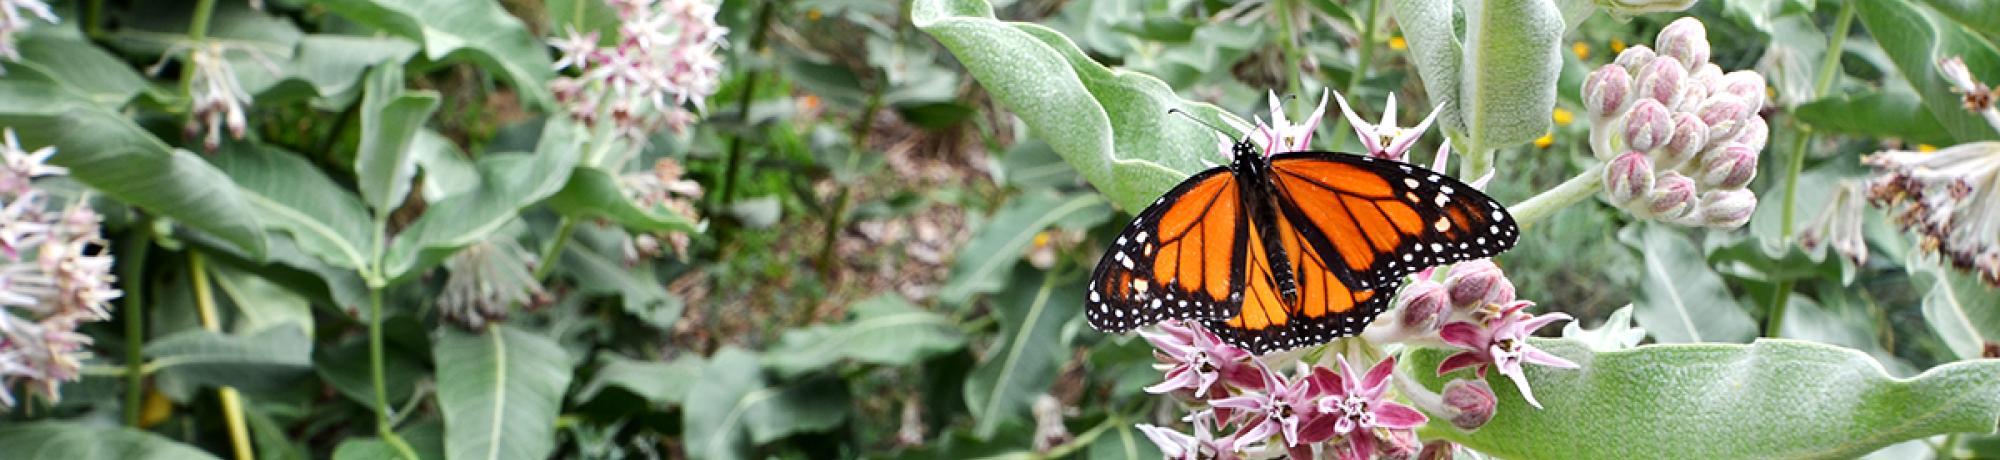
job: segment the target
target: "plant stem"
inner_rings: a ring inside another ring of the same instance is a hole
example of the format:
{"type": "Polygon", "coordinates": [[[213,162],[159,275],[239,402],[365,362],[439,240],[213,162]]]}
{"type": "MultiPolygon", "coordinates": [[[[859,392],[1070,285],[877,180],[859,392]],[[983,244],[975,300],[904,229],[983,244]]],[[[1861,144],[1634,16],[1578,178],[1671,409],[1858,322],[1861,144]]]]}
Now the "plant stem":
{"type": "Polygon", "coordinates": [[[569,216],[562,216],[560,220],[557,231],[553,239],[547,244],[538,260],[533,276],[538,283],[546,281],[561,254],[563,248],[571,237],[576,225],[576,220],[569,216]]]}
{"type": "MultiPolygon", "coordinates": [[[[1373,48],[1380,0],[1366,0],[1367,7],[1363,22],[1360,26],[1362,31],[1358,41],[1359,48],[1356,62],[1347,82],[1341,90],[1343,93],[1351,95],[1365,80],[1373,58],[1373,48]]],[[[1344,116],[1331,117],[1335,122],[1331,136],[1341,136],[1350,129],[1347,120],[1344,116]]],[[[1349,103],[1358,103],[1353,100],[1349,103]]]]}
{"type": "MultiPolygon", "coordinates": [[[[839,230],[844,227],[843,223],[847,210],[851,203],[851,195],[853,184],[841,183],[839,192],[823,233],[823,245],[817,257],[817,264],[823,275],[830,276],[832,272],[832,261],[839,230]]],[[[861,116],[856,125],[854,133],[850,136],[852,149],[846,163],[845,171],[853,172],[862,152],[866,151],[877,113],[882,105],[885,85],[878,81],[861,116]]],[[[837,170],[835,179],[838,183],[839,178],[837,170]]]]}
{"type": "Polygon", "coordinates": [[[100,39],[104,37],[101,21],[104,0],[89,0],[86,4],[83,12],[84,30],[87,38],[94,39],[100,39]]]}
{"type": "MultiPolygon", "coordinates": [[[[1292,14],[1298,0],[1273,0],[1272,6],[1276,19],[1280,22],[1281,32],[1278,38],[1281,52],[1284,58],[1286,67],[1285,71],[1296,74],[1290,80],[1290,91],[1293,96],[1304,97],[1304,80],[1306,71],[1302,70],[1303,66],[1303,55],[1298,45],[1300,32],[1295,25],[1295,19],[1292,14]]],[[[1272,110],[1282,110],[1278,106],[1272,110]]]]}
{"type": "Polygon", "coordinates": [[[1604,165],[1598,164],[1585,169],[1577,175],[1549,190],[1507,208],[1513,213],[1517,226],[1525,229],[1567,207],[1594,195],[1600,189],[1604,165]]]}
{"type": "Polygon", "coordinates": [[[378,435],[395,449],[405,460],[418,460],[419,458],[410,446],[395,433],[389,412],[390,408],[384,369],[385,346],[382,328],[383,317],[382,286],[370,286],[369,291],[370,308],[369,327],[369,354],[372,386],[376,402],[374,409],[377,420],[378,435]]]}
{"type": "MultiPolygon", "coordinates": [[[[190,251],[188,255],[189,270],[200,321],[203,328],[212,333],[220,333],[221,329],[212,290],[206,269],[204,257],[200,252],[190,251]]],[[[255,459],[243,413],[243,407],[240,395],[234,387],[223,386],[218,391],[228,432],[235,457],[239,459],[255,459]]]]}
{"type": "MultiPolygon", "coordinates": [[[[733,201],[741,168],[745,136],[737,135],[731,141],[721,187],[718,205],[726,205],[733,201]]],[[[750,39],[748,54],[754,55],[762,51],[770,19],[777,0],[764,0],[760,6],[755,21],[755,28],[750,39]]],[[[746,73],[737,108],[737,114],[746,125],[750,122],[748,111],[754,98],[758,82],[762,74],[761,69],[753,68],[746,73]]]]}
{"type": "MultiPolygon", "coordinates": [[[[1812,141],[1812,128],[1794,119],[1795,135],[1786,167],[1784,192],[1782,196],[1780,222],[1780,237],[1789,244],[1794,235],[1796,219],[1796,201],[1800,176],[1803,170],[1807,149],[1812,141]]],[[[1842,4],[1834,29],[1829,35],[1827,48],[1813,88],[1813,95],[1816,97],[1827,94],[1840,72],[1840,55],[1855,15],[1855,8],[1851,1],[1842,4]]],[[[1764,330],[1765,337],[1778,337],[1781,331],[1785,314],[1795,284],[1794,280],[1782,280],[1775,285],[1771,304],[1764,330]]]]}
{"type": "Polygon", "coordinates": [[[150,247],[150,222],[141,218],[135,222],[136,227],[129,236],[122,253],[120,279],[123,292],[126,350],[125,362],[126,393],[124,413],[127,425],[136,428],[140,426],[141,422],[145,377],[143,347],[145,343],[144,328],[144,288],[145,284],[144,267],[150,247]]]}

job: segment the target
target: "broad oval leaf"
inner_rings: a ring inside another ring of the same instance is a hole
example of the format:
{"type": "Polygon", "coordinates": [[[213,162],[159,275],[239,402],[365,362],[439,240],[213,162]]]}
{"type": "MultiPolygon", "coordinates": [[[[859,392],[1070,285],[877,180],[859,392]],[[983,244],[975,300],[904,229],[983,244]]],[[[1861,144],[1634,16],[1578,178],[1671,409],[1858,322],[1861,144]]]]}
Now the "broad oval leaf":
{"type": "Polygon", "coordinates": [[[1012,200],[988,220],[968,244],[957,253],[948,282],[938,291],[938,299],[949,304],[962,304],[974,295],[999,291],[1007,282],[1012,268],[1021,262],[1021,255],[1029,248],[1037,234],[1060,222],[1072,219],[1086,219],[1086,225],[1070,225],[1071,228],[1085,228],[1110,216],[1102,198],[1094,194],[1081,194],[1067,197],[1052,193],[1026,193],[1012,200]]]}
{"type": "MultiPolygon", "coordinates": [[[[1552,458],[1853,458],[1895,443],[1946,433],[1992,433],[2000,417],[2000,359],[1948,363],[1906,380],[1889,377],[1871,357],[1853,350],[1809,342],[1766,338],[1750,344],[1685,344],[1645,346],[1621,351],[1595,352],[1572,340],[1533,339],[1533,345],[1582,365],[1578,370],[1527,365],[1526,376],[1544,407],[1539,410],[1526,404],[1511,381],[1493,374],[1490,379],[1500,404],[1492,421],[1470,434],[1451,427],[1448,420],[1436,416],[1421,434],[1427,439],[1444,438],[1498,457],[1525,459],[1552,458]]],[[[1435,392],[1447,378],[1469,376],[1469,370],[1438,377],[1432,372],[1450,351],[1426,347],[1416,352],[1404,365],[1435,392]]]]}
{"type": "Polygon", "coordinates": [[[1801,105],[1792,114],[1817,129],[1861,135],[1902,138],[1917,142],[1948,145],[1952,143],[1951,136],[1925,107],[1917,95],[1906,89],[1892,89],[1837,92],[1801,105]]]}
{"type": "Polygon", "coordinates": [[[915,0],[910,9],[912,23],[944,44],[993,97],[1022,119],[1036,137],[1047,142],[1089,182],[1123,209],[1136,211],[1193,173],[1226,160],[1217,146],[1218,136],[1210,129],[1168,114],[1169,109],[1179,108],[1220,126],[1222,117],[1234,117],[1211,105],[1182,100],[1162,80],[1144,74],[1107,68],[1091,60],[1068,38],[1051,29],[1035,24],[995,20],[992,6],[984,0],[915,0]]]}
{"type": "Polygon", "coordinates": [[[648,232],[663,231],[693,232],[700,230],[694,223],[675,213],[662,208],[647,209],[637,206],[622,190],[615,176],[603,170],[590,167],[578,167],[571,172],[569,182],[548,200],[549,206],[564,215],[576,218],[605,218],[631,230],[648,232]]]}
{"type": "Polygon", "coordinates": [[[235,386],[251,391],[279,388],[310,372],[313,343],[298,326],[286,324],[260,330],[246,335],[227,335],[200,329],[193,329],[156,339],[144,347],[144,354],[152,360],[148,365],[157,368],[159,377],[179,379],[191,383],[213,386],[235,386]]]}
{"type": "Polygon", "coordinates": [[[1466,124],[1464,132],[1473,142],[1466,150],[1475,152],[1523,144],[1545,134],[1551,123],[1550,113],[1554,107],[1556,84],[1562,65],[1560,43],[1565,28],[1562,14],[1551,0],[1488,0],[1459,3],[1465,6],[1465,45],[1460,70],[1458,107],[1466,124]]]}
{"type": "Polygon", "coordinates": [[[476,334],[450,328],[436,344],[433,351],[437,364],[437,399],[445,420],[445,446],[448,459],[546,459],[555,447],[555,421],[561,410],[562,397],[571,377],[571,359],[561,346],[545,337],[502,324],[476,334]]]}
{"type": "Polygon", "coordinates": [[[410,182],[416,171],[416,156],[411,153],[414,138],[439,104],[439,95],[429,91],[410,93],[404,89],[402,68],[396,65],[381,65],[369,74],[360,112],[361,137],[354,167],[361,196],[378,215],[386,215],[400,206],[410,189],[410,182]]]}
{"type": "Polygon", "coordinates": [[[1463,133],[1467,131],[1460,97],[1461,73],[1465,52],[1455,29],[1457,11],[1456,2],[1431,0],[1393,0],[1392,7],[1399,27],[1405,37],[1410,55],[1432,104],[1442,107],[1437,122],[1443,131],[1463,133]]]}
{"type": "Polygon", "coordinates": [[[686,453],[692,459],[752,459],[749,447],[779,439],[796,433],[822,431],[838,426],[846,418],[849,408],[848,391],[840,380],[829,377],[791,380],[777,386],[769,386],[762,377],[757,354],[728,346],[709,359],[701,378],[688,391],[682,419],[686,453]]]}
{"type": "Polygon", "coordinates": [[[272,147],[247,143],[229,143],[213,157],[214,164],[229,177],[264,218],[262,222],[268,229],[287,233],[300,250],[334,266],[349,270],[358,270],[368,267],[373,249],[369,215],[359,198],[342,187],[301,156],[272,147]]]}
{"type": "Polygon", "coordinates": [[[385,277],[396,280],[416,275],[438,263],[457,250],[487,238],[507,223],[518,218],[520,210],[556,193],[568,179],[564,172],[570,171],[577,160],[568,123],[557,122],[546,125],[536,152],[529,154],[486,154],[475,164],[479,177],[478,186],[431,204],[423,215],[397,235],[387,254],[383,267],[385,277]]]}
{"type": "Polygon", "coordinates": [[[8,458],[26,460],[201,460],[218,458],[202,450],[152,433],[124,427],[104,427],[65,422],[45,422],[13,423],[0,427],[0,452],[5,452],[8,458]]]}
{"type": "MultiPolygon", "coordinates": [[[[1973,359],[1991,357],[1989,349],[2000,349],[2000,291],[1979,281],[1976,277],[1942,266],[1931,260],[1909,260],[1906,266],[1911,271],[1913,288],[1927,290],[1922,302],[1922,312],[1925,319],[1952,353],[1961,359],[1973,359]]],[[[1911,259],[1928,259],[1930,256],[1912,255],[1911,259]]]]}
{"type": "MultiPolygon", "coordinates": [[[[1047,391],[1067,354],[1067,346],[1062,336],[1063,327],[1080,315],[1084,296],[1083,284],[1060,280],[1054,272],[1043,272],[1038,288],[1016,289],[994,299],[995,314],[1000,317],[1001,335],[966,382],[964,395],[975,421],[974,433],[983,438],[990,438],[1006,421],[1025,417],[1036,395],[1047,391]]],[[[1024,268],[1017,270],[1017,279],[1033,279],[1036,271],[1024,268]]]]}
{"type": "Polygon", "coordinates": [[[546,48],[518,19],[507,13],[499,3],[473,0],[321,0],[314,5],[322,5],[345,18],[421,42],[427,59],[438,62],[461,56],[504,77],[531,106],[546,108],[553,104],[545,85],[555,74],[546,48]]]}
{"type": "Polygon", "coordinates": [[[577,392],[577,401],[588,401],[607,388],[622,388],[656,405],[680,404],[685,401],[692,387],[704,378],[705,361],[698,356],[686,356],[667,362],[637,360],[610,353],[599,355],[600,366],[594,374],[592,380],[577,392]]]}
{"type": "Polygon", "coordinates": [[[1937,13],[1902,0],[1855,0],[1858,18],[1894,63],[1906,80],[1917,90],[1929,111],[1958,142],[2000,139],[2000,133],[1973,112],[1964,110],[1961,97],[1943,78],[1937,66],[1940,60],[1953,56],[1962,57],[1973,75],[2000,75],[2000,52],[1986,39],[1975,34],[1937,13]]]}
{"type": "Polygon", "coordinates": [[[849,307],[855,317],[851,322],[835,325],[820,325],[787,331],[778,344],[766,352],[763,361],[764,366],[781,376],[792,376],[824,368],[842,359],[847,359],[874,364],[897,366],[914,364],[920,359],[958,349],[964,345],[965,337],[954,320],[944,315],[924,310],[897,295],[888,294],[856,302],[849,307]]]}
{"type": "Polygon", "coordinates": [[[1637,250],[1637,256],[1641,261],[1641,283],[1635,301],[1637,322],[1658,341],[1665,343],[1690,342],[1743,342],[1757,336],[1756,323],[1730,294],[1721,277],[1707,265],[1698,247],[1684,235],[1666,226],[1657,224],[1640,224],[1620,232],[1620,240],[1637,250]]]}

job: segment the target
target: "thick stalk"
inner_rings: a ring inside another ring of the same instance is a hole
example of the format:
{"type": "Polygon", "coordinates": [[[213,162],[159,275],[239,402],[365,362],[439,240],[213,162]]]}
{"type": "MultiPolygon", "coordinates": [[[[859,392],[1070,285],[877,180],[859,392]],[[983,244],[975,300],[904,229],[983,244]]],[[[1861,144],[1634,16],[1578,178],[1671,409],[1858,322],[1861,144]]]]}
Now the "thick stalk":
{"type": "Polygon", "coordinates": [[[123,298],[125,323],[126,359],[125,368],[126,388],[124,413],[127,425],[137,428],[141,423],[145,376],[143,347],[145,343],[144,326],[144,302],[145,286],[144,269],[151,242],[148,222],[142,219],[138,221],[135,229],[131,232],[120,256],[121,271],[119,275],[124,294],[123,298]]]}
{"type": "MultiPolygon", "coordinates": [[[[1295,96],[1304,97],[1304,82],[1306,72],[1303,68],[1303,54],[1298,45],[1302,31],[1298,30],[1295,23],[1297,19],[1293,15],[1297,0],[1273,0],[1270,6],[1274,11],[1274,16],[1280,23],[1281,33],[1278,38],[1280,47],[1286,66],[1285,72],[1294,74],[1290,80],[1290,93],[1295,96]]],[[[1274,106],[1272,110],[1282,110],[1274,106]]]]}
{"type": "Polygon", "coordinates": [[[1567,207],[1594,195],[1602,185],[1603,164],[1598,164],[1586,169],[1577,175],[1549,190],[1507,208],[1512,212],[1518,226],[1525,229],[1567,207]]]}
{"type": "MultiPolygon", "coordinates": [[[[732,138],[729,149],[719,199],[718,206],[724,206],[733,201],[742,163],[745,136],[739,135],[732,138]]],[[[748,54],[754,55],[762,51],[770,19],[777,0],[764,0],[760,6],[755,21],[755,28],[750,39],[748,54]]],[[[749,123],[749,110],[754,98],[757,86],[762,73],[760,69],[752,69],[747,72],[738,102],[737,113],[744,123],[749,123]]]]}
{"type": "MultiPolygon", "coordinates": [[[[1808,147],[1812,140],[1810,127],[1794,120],[1796,134],[1787,164],[1783,197],[1781,202],[1780,237],[1789,242],[1793,237],[1796,221],[1796,201],[1799,178],[1802,172],[1808,147]]],[[[1819,97],[1827,94],[1840,72],[1840,60],[1841,52],[1855,16],[1854,2],[1846,2],[1841,5],[1834,28],[1829,35],[1827,49],[1814,85],[1812,96],[1819,97]]],[[[1774,286],[1773,299],[1765,324],[1764,337],[1778,337],[1794,286],[1794,280],[1781,280],[1774,286]]]]}
{"type": "MultiPolygon", "coordinates": [[[[840,190],[831,213],[823,230],[823,245],[817,257],[817,264],[823,275],[831,275],[832,261],[839,229],[843,228],[844,218],[852,200],[851,192],[855,184],[840,183],[840,190]]],[[[876,116],[881,106],[885,85],[878,81],[850,139],[852,140],[852,151],[847,160],[845,171],[851,171],[855,169],[862,152],[866,152],[876,116]]]]}
{"type": "Polygon", "coordinates": [[[369,352],[371,380],[375,399],[374,411],[376,415],[378,434],[384,441],[392,446],[405,460],[419,460],[411,447],[395,433],[389,412],[390,408],[384,369],[385,355],[385,347],[382,326],[383,314],[382,287],[372,285],[369,290],[370,309],[369,326],[369,352]]]}
{"type": "Polygon", "coordinates": [[[545,247],[538,260],[536,268],[533,274],[534,278],[538,283],[546,281],[561,254],[562,249],[573,234],[576,224],[576,220],[568,216],[562,216],[557,231],[552,240],[545,247]]]}
{"type": "MultiPolygon", "coordinates": [[[[1364,21],[1360,24],[1361,34],[1358,41],[1357,60],[1348,80],[1340,90],[1350,96],[1365,80],[1373,58],[1374,41],[1376,33],[1377,16],[1380,6],[1380,0],[1366,0],[1367,5],[1364,21]]],[[[1350,129],[1344,116],[1332,116],[1335,122],[1333,131],[1322,135],[1343,136],[1350,129]]],[[[1348,101],[1353,104],[1359,101],[1348,101]]]]}
{"type": "MultiPolygon", "coordinates": [[[[240,394],[232,386],[222,386],[218,391],[226,426],[235,458],[247,460],[256,458],[252,448],[240,394]]],[[[221,329],[212,290],[206,269],[203,254],[191,250],[188,254],[190,275],[199,316],[202,327],[212,333],[221,333],[221,329]]]]}

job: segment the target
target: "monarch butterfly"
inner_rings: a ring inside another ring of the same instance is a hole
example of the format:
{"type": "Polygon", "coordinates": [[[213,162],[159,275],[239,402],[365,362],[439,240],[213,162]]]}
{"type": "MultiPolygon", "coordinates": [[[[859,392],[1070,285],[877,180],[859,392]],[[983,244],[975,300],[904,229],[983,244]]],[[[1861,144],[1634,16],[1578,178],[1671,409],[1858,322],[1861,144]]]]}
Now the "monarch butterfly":
{"type": "Polygon", "coordinates": [[[1116,333],[1168,319],[1199,321],[1228,343],[1258,354],[1327,342],[1335,338],[1354,335],[1385,310],[1405,275],[1436,265],[1492,256],[1514,246],[1518,230],[1500,203],[1453,177],[1402,162],[1354,154],[1320,151],[1295,151],[1266,156],[1247,137],[1232,144],[1232,162],[1194,174],[1146,208],[1118,235],[1093,272],[1086,302],[1087,321],[1097,330],[1116,333]]]}

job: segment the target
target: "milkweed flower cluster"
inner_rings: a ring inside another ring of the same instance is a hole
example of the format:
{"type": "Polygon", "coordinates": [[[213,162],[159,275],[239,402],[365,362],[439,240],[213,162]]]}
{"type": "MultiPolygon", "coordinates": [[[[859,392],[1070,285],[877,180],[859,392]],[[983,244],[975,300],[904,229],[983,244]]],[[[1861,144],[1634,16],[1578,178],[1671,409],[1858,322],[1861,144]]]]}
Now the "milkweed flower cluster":
{"type": "Polygon", "coordinates": [[[555,69],[577,69],[578,76],[553,79],[551,89],[558,101],[567,106],[573,119],[593,127],[607,115],[619,134],[636,143],[661,127],[680,133],[696,119],[695,113],[686,107],[692,105],[697,111],[720,84],[721,62],[715,51],[723,44],[727,30],[715,23],[716,6],[704,0],[608,0],[620,19],[617,42],[611,47],[600,47],[597,32],[581,33],[571,28],[566,37],[550,41],[561,54],[555,69]]]}
{"type": "Polygon", "coordinates": [[[44,163],[55,152],[52,146],[30,152],[22,150],[12,129],[5,131],[5,145],[0,147],[0,202],[0,290],[0,406],[11,407],[17,403],[10,389],[20,386],[26,393],[53,401],[58,400],[60,383],[77,380],[90,338],[76,331],[81,323],[108,320],[110,302],[123,294],[113,287],[112,258],[100,233],[100,217],[82,199],[65,206],[56,206],[47,192],[34,187],[34,178],[66,174],[67,170],[44,163]]]}
{"type": "Polygon", "coordinates": [[[2000,200],[2000,142],[1987,141],[1962,144],[1933,152],[1887,151],[1864,157],[1863,162],[1878,171],[1869,183],[1869,198],[1875,205],[1897,211],[1893,220],[1905,229],[1920,234],[1919,246],[1925,251],[1935,253],[1959,268],[1976,272],[1989,284],[2000,285],[2000,206],[1995,206],[2000,200]]]}
{"type": "Polygon", "coordinates": [[[1656,40],[1657,50],[1640,45],[1625,49],[1613,62],[1589,74],[1583,86],[1583,100],[1591,119],[1591,146],[1596,157],[1607,162],[1603,178],[1605,200],[1639,217],[1684,225],[1731,229],[1745,224],[1754,211],[1758,198],[1745,187],[1755,177],[1759,156],[1768,141],[1769,127],[1758,113],[1765,105],[1765,77],[1748,70],[1725,73],[1710,61],[1710,47],[1703,24],[1694,18],[1680,18],[1662,30],[1656,40]]]}
{"type": "Polygon", "coordinates": [[[1862,210],[1867,198],[1859,183],[1843,181],[1837,188],[1833,196],[1819,214],[1799,229],[1796,236],[1801,247],[1816,254],[1828,247],[1858,266],[1867,262],[1868,252],[1863,232],[1864,216],[1862,210]]]}
{"type": "Polygon", "coordinates": [[[437,300],[443,318],[473,329],[481,329],[489,322],[504,320],[511,305],[539,305],[549,301],[549,295],[530,272],[529,253],[511,238],[498,237],[470,245],[445,261],[445,267],[449,273],[443,290],[437,300]]]}
{"type": "Polygon", "coordinates": [[[177,52],[184,50],[188,53],[182,60],[192,69],[188,87],[191,104],[190,115],[184,127],[185,135],[191,138],[201,135],[205,151],[212,152],[220,147],[222,133],[226,128],[231,139],[242,139],[247,133],[247,107],[253,103],[253,97],[240,83],[234,67],[227,58],[227,53],[233,49],[239,50],[258,62],[270,73],[277,74],[280,70],[260,52],[253,48],[241,47],[222,42],[207,42],[189,45],[177,45],[170,49],[160,61],[148,69],[148,74],[158,74],[169,60],[177,57],[177,52]]]}
{"type": "MultiPolygon", "coordinates": [[[[625,175],[621,177],[622,188],[637,207],[649,210],[664,210],[692,222],[701,220],[692,200],[700,198],[705,190],[698,182],[683,178],[685,171],[680,163],[670,158],[660,158],[649,170],[625,175]]],[[[662,234],[640,234],[627,239],[623,249],[626,264],[636,264],[639,260],[660,257],[670,248],[678,257],[686,257],[690,236],[683,232],[667,232],[662,234]]]]}
{"type": "MultiPolygon", "coordinates": [[[[50,23],[59,22],[48,4],[41,0],[0,0],[0,57],[12,61],[19,61],[21,57],[15,45],[17,34],[24,32],[32,26],[30,15],[50,23]]],[[[5,68],[0,66],[0,76],[5,74],[5,68]]]]}

